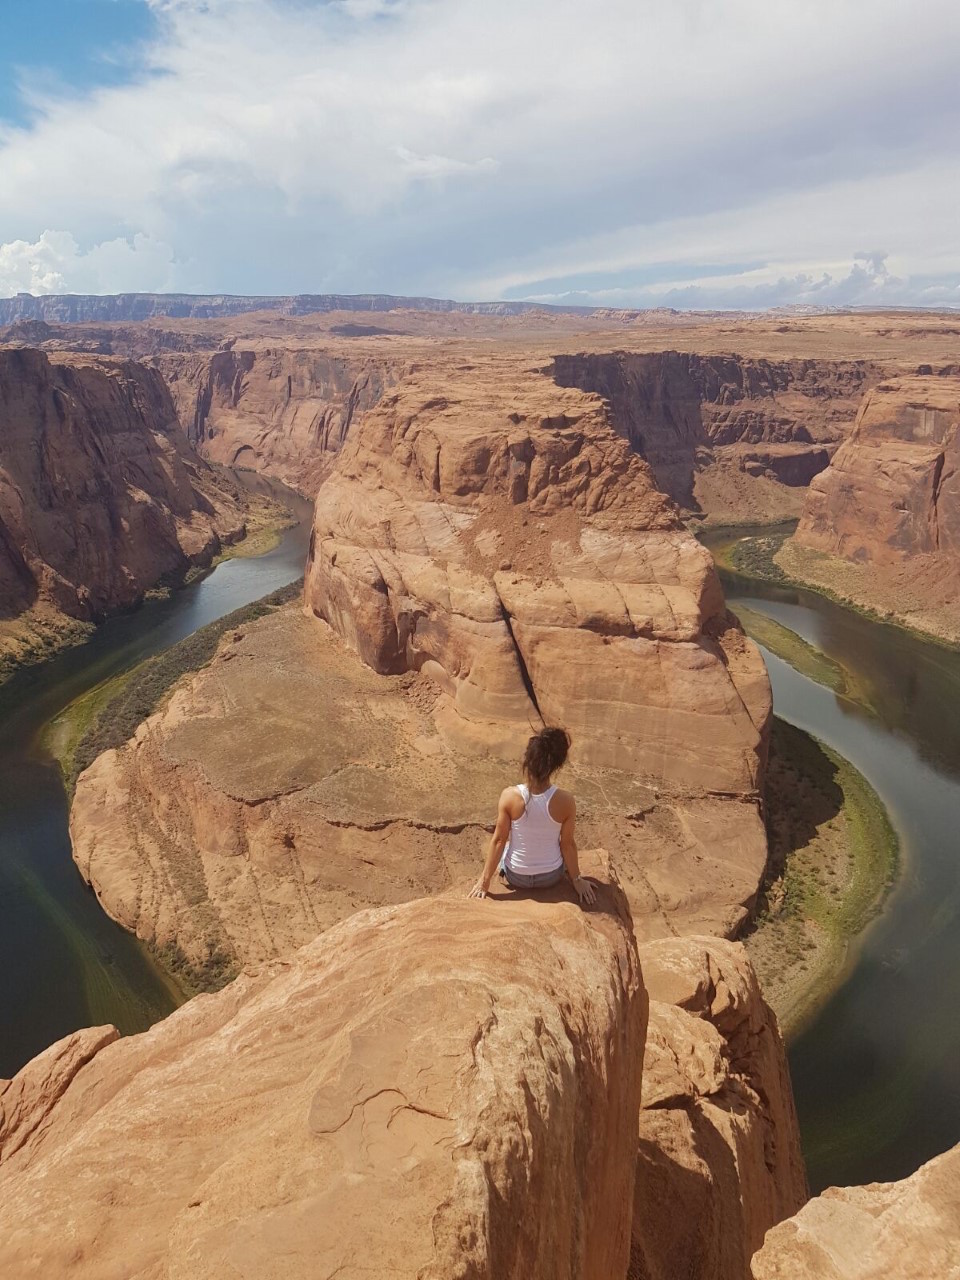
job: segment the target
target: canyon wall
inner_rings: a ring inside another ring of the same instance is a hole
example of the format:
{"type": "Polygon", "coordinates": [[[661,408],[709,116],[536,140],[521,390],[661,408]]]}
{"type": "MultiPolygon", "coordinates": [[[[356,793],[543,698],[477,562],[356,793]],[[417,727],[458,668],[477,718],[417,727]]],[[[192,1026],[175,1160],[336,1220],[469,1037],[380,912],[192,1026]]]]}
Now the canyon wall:
{"type": "Polygon", "coordinates": [[[74,355],[49,356],[33,349],[0,349],[0,622],[5,649],[17,648],[16,622],[27,610],[46,610],[75,619],[97,620],[113,610],[131,605],[164,576],[182,574],[190,565],[207,563],[223,546],[244,534],[246,500],[234,482],[196,456],[179,428],[173,403],[159,374],[135,363],[74,355]]]}
{"type": "Polygon", "coordinates": [[[770,1227],[802,1208],[808,1194],[786,1057],[775,1016],[765,1002],[743,946],[713,938],[655,940],[640,947],[640,958],[650,1001],[649,1027],[646,1047],[631,1261],[627,1280],[740,1280],[749,1275],[750,1260],[770,1227]]]}
{"type": "Polygon", "coordinates": [[[870,391],[863,401],[851,438],[839,449],[829,468],[811,484],[798,530],[782,555],[782,564],[792,574],[832,588],[860,603],[953,638],[960,636],[960,378],[930,375],[889,379],[870,391]]]}
{"type": "Polygon", "coordinates": [[[954,1147],[900,1182],[859,1187],[830,1188],[808,1203],[797,1215],[773,1228],[752,1263],[752,1280],[955,1280],[960,1274],[960,1147],[954,1147]]]}
{"type": "Polygon", "coordinates": [[[226,465],[264,472],[313,497],[356,416],[376,404],[385,389],[396,382],[403,367],[388,355],[355,357],[332,350],[295,347],[243,349],[233,347],[210,355],[160,355],[155,362],[163,375],[191,443],[206,459],[226,465]]]}
{"type": "Polygon", "coordinates": [[[800,491],[827,466],[832,452],[847,433],[864,389],[881,376],[881,370],[869,361],[781,360],[672,351],[635,353],[621,351],[557,356],[552,371],[557,383],[597,393],[609,403],[613,425],[649,463],[659,486],[683,507],[731,522],[778,518],[799,513],[800,491]]]}
{"type": "Polygon", "coordinates": [[[0,325],[37,320],[54,323],[119,322],[147,320],[158,317],[187,318],[229,317],[252,312],[276,313],[292,316],[334,312],[383,312],[397,310],[425,311],[438,313],[498,316],[518,316],[538,311],[588,315],[595,309],[510,301],[470,303],[443,299],[375,294],[309,294],[284,296],[163,294],[133,293],[113,295],[51,295],[37,296],[21,293],[11,298],[0,299],[0,325]]]}
{"type": "Polygon", "coordinates": [[[629,1255],[638,1113],[647,1005],[623,897],[610,881],[589,916],[570,903],[432,901],[360,914],[309,944],[287,963],[239,979],[219,995],[194,1000],[145,1034],[117,1041],[112,1027],[83,1031],[52,1047],[0,1089],[0,1274],[25,1279],[180,1276],[194,1280],[393,1276],[424,1280],[605,1280],[624,1275],[629,1255]]]}

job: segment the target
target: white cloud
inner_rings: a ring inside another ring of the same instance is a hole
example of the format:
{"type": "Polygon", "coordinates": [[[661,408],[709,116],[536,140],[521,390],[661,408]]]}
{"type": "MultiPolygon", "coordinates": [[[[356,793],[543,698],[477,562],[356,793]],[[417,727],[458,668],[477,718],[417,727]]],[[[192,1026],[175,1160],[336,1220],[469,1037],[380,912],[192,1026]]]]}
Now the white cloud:
{"type": "Polygon", "coordinates": [[[22,240],[0,244],[0,298],[23,291],[38,295],[69,292],[166,291],[172,289],[173,253],[170,246],[139,233],[128,239],[121,237],[99,243],[83,250],[70,232],[45,230],[33,244],[22,240]]]}
{"type": "Polygon", "coordinates": [[[916,279],[960,272],[955,222],[960,168],[960,103],[953,87],[960,44],[960,8],[950,0],[927,0],[923,23],[899,0],[874,0],[868,24],[860,0],[678,0],[667,6],[656,0],[456,0],[150,0],[160,26],[138,81],[75,100],[34,97],[35,122],[25,130],[0,126],[0,290],[58,279],[57,289],[166,287],[259,292],[372,289],[460,296],[618,290],[638,300],[660,296],[650,268],[679,295],[751,289],[810,292],[823,275],[842,280],[861,246],[884,246],[902,292],[916,279]],[[41,232],[59,227],[85,249],[53,251],[41,232]]]}

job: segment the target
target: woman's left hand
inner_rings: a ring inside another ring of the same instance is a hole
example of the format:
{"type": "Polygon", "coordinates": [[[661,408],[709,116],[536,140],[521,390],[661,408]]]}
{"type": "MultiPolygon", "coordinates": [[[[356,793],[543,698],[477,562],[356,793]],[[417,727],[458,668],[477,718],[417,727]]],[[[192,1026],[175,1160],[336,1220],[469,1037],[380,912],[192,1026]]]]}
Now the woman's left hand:
{"type": "Polygon", "coordinates": [[[482,880],[479,880],[472,888],[467,896],[470,898],[485,899],[488,892],[488,886],[484,884],[482,880]]]}
{"type": "Polygon", "coordinates": [[[592,906],[596,901],[596,891],[591,882],[582,876],[578,876],[574,881],[574,886],[580,899],[581,905],[592,906]]]}

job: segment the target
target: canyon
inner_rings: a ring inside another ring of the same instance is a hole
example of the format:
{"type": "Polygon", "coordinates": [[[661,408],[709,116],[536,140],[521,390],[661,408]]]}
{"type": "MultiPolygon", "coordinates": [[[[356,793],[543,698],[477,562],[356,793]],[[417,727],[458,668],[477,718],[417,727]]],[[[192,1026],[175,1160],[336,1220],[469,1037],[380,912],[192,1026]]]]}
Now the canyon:
{"type": "MultiPolygon", "coordinates": [[[[795,545],[847,555],[858,529],[881,563],[953,550],[954,391],[950,373],[916,374],[915,351],[944,356],[955,339],[924,318],[772,318],[422,312],[414,305],[380,311],[374,329],[358,313],[225,315],[100,310],[74,327],[54,310],[20,318],[0,356],[76,392],[72,370],[97,382],[96,425],[125,396],[164,455],[156,470],[192,485],[163,490],[180,556],[202,564],[241,513],[220,464],[276,475],[317,500],[302,600],[227,631],[210,663],[181,679],[126,743],[103,754],[79,777],[70,821],[76,863],[107,911],[202,993],[144,1035],[119,1039],[111,1026],[77,1031],[0,1085],[0,1264],[8,1275],[142,1276],[403,1275],[731,1280],[950,1274],[960,1233],[955,1153],[895,1186],[808,1195],[782,1038],[737,935],[750,920],[767,863],[762,799],[770,714],[770,687],[760,656],[727,609],[710,556],[689,531],[690,522],[803,514],[795,545]],[[535,900],[497,888],[484,903],[465,901],[500,790],[529,731],[551,720],[569,725],[584,868],[600,889],[598,908],[584,913],[562,885],[535,900]],[[180,497],[209,520],[192,543],[178,523],[180,497]]],[[[128,598],[89,608],[90,617],[142,596],[150,571],[128,572],[128,598]]],[[[71,580],[83,608],[101,580],[87,562],[71,580]]],[[[157,542],[124,511],[134,555],[157,542]]]]}
{"type": "Polygon", "coordinates": [[[119,609],[129,608],[162,580],[181,578],[193,566],[206,566],[223,548],[244,538],[257,506],[229,474],[199,458],[180,429],[173,403],[160,375],[133,361],[71,354],[49,355],[34,349],[0,349],[0,673],[8,670],[38,644],[41,652],[71,630],[70,622],[93,622],[119,609]]]}

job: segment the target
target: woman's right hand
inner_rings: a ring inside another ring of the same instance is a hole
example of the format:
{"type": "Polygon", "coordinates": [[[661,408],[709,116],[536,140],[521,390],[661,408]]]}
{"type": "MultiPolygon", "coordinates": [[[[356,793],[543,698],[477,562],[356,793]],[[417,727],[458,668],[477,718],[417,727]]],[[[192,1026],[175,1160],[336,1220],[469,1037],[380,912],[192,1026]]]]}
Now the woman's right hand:
{"type": "Polygon", "coordinates": [[[484,899],[486,898],[489,886],[485,884],[482,879],[476,882],[467,895],[469,898],[484,899]]]}
{"type": "Polygon", "coordinates": [[[573,883],[579,897],[581,905],[592,906],[596,901],[596,891],[592,883],[582,876],[578,876],[573,883]]]}

